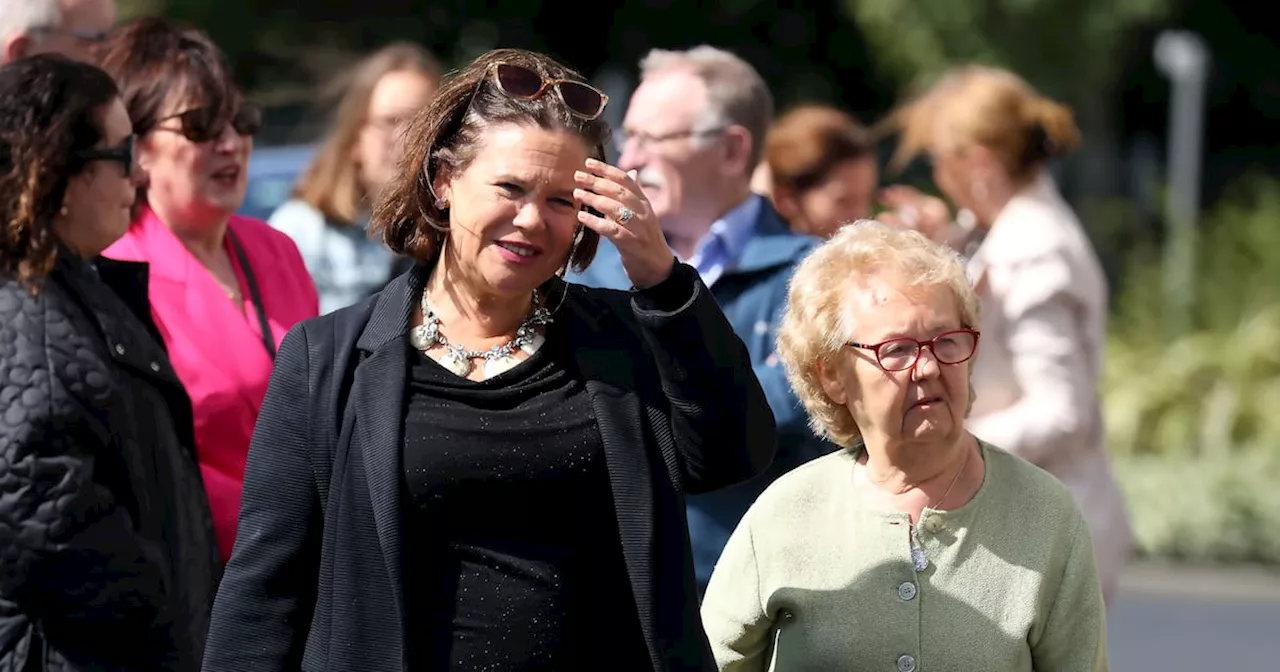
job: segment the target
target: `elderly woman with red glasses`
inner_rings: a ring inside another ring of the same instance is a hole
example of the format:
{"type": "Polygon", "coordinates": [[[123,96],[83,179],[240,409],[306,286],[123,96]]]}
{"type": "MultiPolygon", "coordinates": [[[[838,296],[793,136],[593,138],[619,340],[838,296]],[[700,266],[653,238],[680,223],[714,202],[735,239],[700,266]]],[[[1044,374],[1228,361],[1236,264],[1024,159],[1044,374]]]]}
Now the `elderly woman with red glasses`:
{"type": "Polygon", "coordinates": [[[715,668],[700,623],[682,497],[746,480],[770,463],[776,439],[773,417],[744,347],[693,268],[676,262],[635,178],[602,161],[609,128],[601,118],[607,97],[546,55],[501,49],[482,56],[450,78],[406,130],[405,158],[374,211],[370,231],[418,263],[370,299],[301,324],[284,340],[250,452],[236,548],[216,599],[204,671],[262,670],[711,670],[715,668]],[[585,288],[561,280],[567,269],[587,267],[602,236],[617,246],[634,287],[629,292],[585,288]]]}
{"type": "Polygon", "coordinates": [[[1087,525],[1071,494],[1057,479],[1026,461],[976,438],[963,427],[972,402],[971,363],[978,350],[978,301],[957,255],[914,231],[863,220],[845,228],[811,254],[796,270],[779,336],[779,354],[816,430],[845,449],[794,470],[765,491],[736,528],[713,574],[701,610],[720,670],[764,672],[945,669],[1005,672],[1100,672],[1108,669],[1103,600],[1087,525]]]}
{"type": "Polygon", "coordinates": [[[148,291],[155,320],[176,370],[192,399],[197,451],[224,562],[229,558],[235,537],[244,466],[250,438],[265,393],[276,349],[290,326],[319,312],[317,293],[294,242],[262,221],[232,215],[245,198],[246,166],[261,119],[233,84],[223,54],[203,33],[160,19],[146,18],[118,28],[100,48],[100,65],[116,80],[137,134],[137,161],[150,177],[140,191],[127,234],[103,253],[109,258],[149,263],[148,291]]]}

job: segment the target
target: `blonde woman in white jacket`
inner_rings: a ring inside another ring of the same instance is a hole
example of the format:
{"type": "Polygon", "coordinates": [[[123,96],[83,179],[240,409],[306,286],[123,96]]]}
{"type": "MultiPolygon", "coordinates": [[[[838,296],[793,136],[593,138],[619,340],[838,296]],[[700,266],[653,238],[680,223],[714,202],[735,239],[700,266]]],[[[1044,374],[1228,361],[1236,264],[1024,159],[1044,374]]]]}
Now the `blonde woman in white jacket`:
{"type": "Polygon", "coordinates": [[[1073,150],[1081,139],[1070,109],[1040,95],[1015,74],[993,68],[970,66],[954,70],[890,117],[902,136],[896,160],[900,166],[921,152],[929,155],[938,187],[961,212],[953,224],[946,204],[906,187],[889,187],[881,197],[894,212],[881,218],[918,229],[967,253],[968,272],[981,301],[983,352],[974,362],[973,381],[976,394],[968,427],[975,435],[1022,457],[1058,477],[1072,491],[1090,526],[1104,598],[1111,603],[1122,568],[1133,552],[1134,541],[1124,500],[1114,477],[1107,452],[1098,383],[1103,363],[1107,310],[1107,282],[1085,230],[1044,167],[1049,160],[1073,150]]]}

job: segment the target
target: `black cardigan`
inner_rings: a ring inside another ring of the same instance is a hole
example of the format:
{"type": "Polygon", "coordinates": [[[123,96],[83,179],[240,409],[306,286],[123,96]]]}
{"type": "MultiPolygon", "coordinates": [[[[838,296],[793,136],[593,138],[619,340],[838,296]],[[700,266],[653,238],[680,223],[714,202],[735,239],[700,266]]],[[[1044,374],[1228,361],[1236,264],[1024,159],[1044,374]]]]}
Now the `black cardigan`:
{"type": "MultiPolygon", "coordinates": [[[[216,600],[204,665],[206,672],[265,670],[407,670],[402,546],[403,518],[400,462],[405,398],[407,330],[426,273],[418,267],[394,280],[379,294],[359,304],[296,325],[283,341],[251,444],[245,478],[237,541],[216,600]]],[[[765,469],[776,449],[775,422],[745,349],[693,268],[678,263],[672,277],[653,291],[636,293],[591,289],[553,279],[545,295],[566,297],[555,317],[567,324],[579,368],[585,378],[603,440],[628,572],[653,667],[656,671],[716,670],[699,616],[684,514],[684,495],[708,492],[746,479],[765,469]]]]}

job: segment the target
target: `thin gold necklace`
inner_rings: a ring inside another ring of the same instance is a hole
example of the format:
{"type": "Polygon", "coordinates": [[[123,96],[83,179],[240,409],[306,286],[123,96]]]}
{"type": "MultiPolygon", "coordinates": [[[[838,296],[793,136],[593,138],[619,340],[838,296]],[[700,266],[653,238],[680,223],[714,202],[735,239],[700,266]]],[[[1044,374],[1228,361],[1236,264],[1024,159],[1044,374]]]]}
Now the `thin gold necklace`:
{"type": "MultiPolygon", "coordinates": [[[[919,519],[916,524],[911,526],[910,538],[911,542],[911,556],[913,566],[917,572],[925,570],[929,563],[924,551],[922,542],[919,537],[919,519]]],[[[956,484],[967,465],[968,459],[972,451],[967,448],[961,465],[943,495],[931,506],[926,506],[925,509],[935,509],[943,504],[956,484]]]]}

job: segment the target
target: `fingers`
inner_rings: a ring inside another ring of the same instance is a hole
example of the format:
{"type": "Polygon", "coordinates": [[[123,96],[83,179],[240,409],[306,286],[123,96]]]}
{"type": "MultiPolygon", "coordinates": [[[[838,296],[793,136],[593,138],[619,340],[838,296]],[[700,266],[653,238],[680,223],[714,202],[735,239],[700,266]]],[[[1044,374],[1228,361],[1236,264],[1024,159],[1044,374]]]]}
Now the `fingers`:
{"type": "Polygon", "coordinates": [[[582,203],[593,208],[606,216],[606,217],[616,219],[625,205],[616,200],[584,189],[578,188],[573,191],[574,198],[578,200],[582,203]]]}
{"type": "Polygon", "coordinates": [[[587,172],[628,188],[638,188],[633,176],[634,171],[626,172],[615,166],[593,159],[588,159],[585,164],[587,172]]]}
{"type": "MultiPolygon", "coordinates": [[[[607,196],[618,202],[626,202],[636,195],[627,186],[609,178],[595,175],[582,171],[575,171],[574,177],[576,185],[582,189],[600,195],[607,196]]],[[[623,173],[625,179],[631,179],[623,173]]]]}
{"type": "Polygon", "coordinates": [[[600,217],[585,210],[580,210],[577,215],[578,221],[604,238],[611,240],[616,239],[623,230],[623,226],[613,219],[605,218],[600,217]]]}

